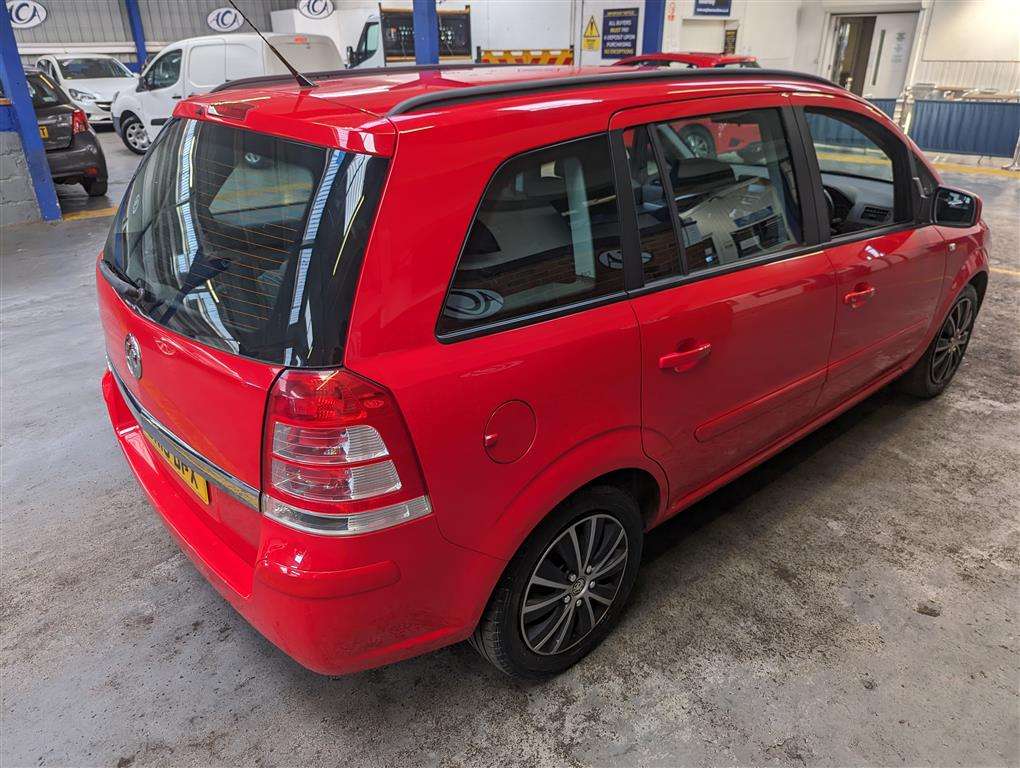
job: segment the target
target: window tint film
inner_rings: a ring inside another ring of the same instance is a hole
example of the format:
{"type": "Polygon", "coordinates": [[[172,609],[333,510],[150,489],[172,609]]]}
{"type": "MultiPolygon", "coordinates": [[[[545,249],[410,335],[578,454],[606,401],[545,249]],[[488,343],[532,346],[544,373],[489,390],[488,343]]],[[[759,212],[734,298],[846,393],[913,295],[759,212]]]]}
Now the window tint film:
{"type": "Polygon", "coordinates": [[[104,249],[104,259],[125,277],[145,288],[146,296],[138,308],[151,319],[176,332],[208,345],[267,362],[296,366],[340,363],[351,299],[381,189],[386,160],[308,145],[209,123],[187,120],[171,123],[150,150],[129,187],[104,249]]]}
{"type": "Polygon", "coordinates": [[[831,235],[837,236],[885,226],[897,221],[910,220],[909,204],[904,204],[902,198],[907,192],[908,179],[902,174],[897,174],[894,153],[906,151],[899,141],[878,124],[863,116],[845,112],[809,108],[804,111],[820,170],[831,235]]]}
{"type": "Polygon", "coordinates": [[[645,283],[681,274],[680,254],[660,171],[652,146],[647,127],[641,126],[624,132],[623,136],[636,208],[640,242],[640,249],[645,283]]]}
{"type": "Polygon", "coordinates": [[[528,153],[506,162],[489,183],[466,241],[438,326],[439,333],[447,333],[575,303],[623,290],[624,283],[617,206],[607,136],[598,136],[528,153]]]}
{"type": "Polygon", "coordinates": [[[660,124],[656,128],[676,203],[688,272],[694,272],[779,251],[803,242],[800,209],[789,148],[778,110],[755,110],[687,119],[660,124]]]}

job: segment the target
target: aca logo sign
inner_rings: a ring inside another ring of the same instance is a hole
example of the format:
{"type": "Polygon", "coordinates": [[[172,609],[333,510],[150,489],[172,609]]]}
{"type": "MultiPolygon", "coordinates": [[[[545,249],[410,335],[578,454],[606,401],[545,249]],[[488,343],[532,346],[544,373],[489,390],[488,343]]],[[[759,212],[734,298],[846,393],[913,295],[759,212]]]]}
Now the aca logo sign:
{"type": "Polygon", "coordinates": [[[244,24],[243,19],[237,11],[232,8],[227,7],[223,7],[212,11],[207,18],[207,23],[210,28],[218,32],[230,32],[238,29],[244,24]]]}
{"type": "Polygon", "coordinates": [[[297,8],[301,14],[310,19],[323,19],[328,17],[334,12],[335,8],[333,0],[300,0],[297,4],[297,8]]]}
{"type": "Polygon", "coordinates": [[[26,29],[37,26],[45,21],[47,17],[47,12],[45,7],[35,0],[7,0],[6,6],[13,28],[26,29]]]}

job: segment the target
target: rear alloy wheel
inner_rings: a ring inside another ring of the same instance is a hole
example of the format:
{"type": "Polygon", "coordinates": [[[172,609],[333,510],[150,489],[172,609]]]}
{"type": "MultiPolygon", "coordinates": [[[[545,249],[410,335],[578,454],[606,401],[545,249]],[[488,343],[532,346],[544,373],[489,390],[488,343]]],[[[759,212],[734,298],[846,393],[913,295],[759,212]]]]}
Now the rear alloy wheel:
{"type": "Polygon", "coordinates": [[[967,285],[960,294],[948,313],[939,331],[920,360],[903,377],[900,382],[901,389],[917,397],[930,398],[938,395],[947,387],[959,368],[969,344],[979,306],[977,292],[973,286],[967,285]]]}
{"type": "Polygon", "coordinates": [[[132,115],[123,120],[121,131],[124,144],[133,152],[140,155],[144,155],[151,143],[144,125],[137,117],[132,115]]]}
{"type": "Polygon", "coordinates": [[[598,645],[619,618],[635,580],[641,557],[643,525],[635,499],[614,486],[600,486],[582,490],[562,505],[535,530],[508,565],[471,641],[482,656],[506,673],[518,677],[538,678],[557,674],[573,665],[598,645]]]}

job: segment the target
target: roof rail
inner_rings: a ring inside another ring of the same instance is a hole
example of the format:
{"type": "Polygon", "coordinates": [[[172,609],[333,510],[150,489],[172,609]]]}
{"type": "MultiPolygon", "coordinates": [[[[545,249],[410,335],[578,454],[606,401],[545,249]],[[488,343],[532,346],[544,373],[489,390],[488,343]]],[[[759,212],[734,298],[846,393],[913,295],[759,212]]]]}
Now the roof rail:
{"type": "MultiPolygon", "coordinates": [[[[364,76],[434,71],[439,70],[466,70],[480,68],[506,66],[497,64],[471,63],[410,65],[319,71],[302,74],[313,80],[343,79],[364,76]]],[[[214,93],[241,88],[249,88],[265,85],[293,82],[293,76],[288,74],[259,76],[228,81],[217,86],[209,92],[214,93]]]]}
{"type": "Polygon", "coordinates": [[[719,68],[635,70],[607,67],[605,73],[549,78],[454,88],[409,97],[393,106],[386,116],[400,115],[436,105],[447,105],[499,96],[548,90],[570,89],[584,86],[620,83],[639,83],[650,80],[672,79],[676,80],[722,78],[753,79],[778,79],[802,81],[834,86],[832,82],[821,76],[783,70],[761,69],[723,69],[719,68]]]}

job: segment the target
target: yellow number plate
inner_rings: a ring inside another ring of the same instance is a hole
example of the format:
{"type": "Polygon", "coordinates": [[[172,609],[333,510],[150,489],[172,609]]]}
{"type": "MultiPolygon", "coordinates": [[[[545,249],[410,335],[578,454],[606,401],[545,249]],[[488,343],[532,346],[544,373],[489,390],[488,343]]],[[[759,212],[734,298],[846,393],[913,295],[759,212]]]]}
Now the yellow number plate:
{"type": "Polygon", "coordinates": [[[198,474],[189,466],[154,440],[149,434],[143,431],[144,436],[156,450],[166,461],[174,471],[185,483],[205,504],[209,504],[210,500],[207,480],[198,474]]]}
{"type": "Polygon", "coordinates": [[[39,133],[41,138],[46,139],[48,138],[48,126],[39,126],[39,133]]]}

